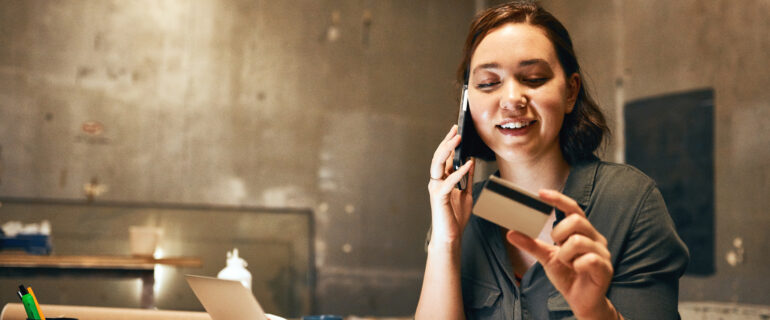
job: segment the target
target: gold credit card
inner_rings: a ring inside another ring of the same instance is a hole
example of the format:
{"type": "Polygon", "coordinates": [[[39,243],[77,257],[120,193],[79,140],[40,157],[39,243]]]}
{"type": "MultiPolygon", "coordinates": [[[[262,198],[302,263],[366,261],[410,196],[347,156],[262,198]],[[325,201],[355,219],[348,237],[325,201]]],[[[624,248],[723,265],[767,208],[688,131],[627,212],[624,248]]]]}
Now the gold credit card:
{"type": "Polygon", "coordinates": [[[478,216],[511,230],[516,230],[528,235],[533,238],[537,238],[544,225],[554,208],[541,200],[535,195],[515,186],[514,184],[493,175],[486,182],[473,208],[473,213],[478,216]]]}

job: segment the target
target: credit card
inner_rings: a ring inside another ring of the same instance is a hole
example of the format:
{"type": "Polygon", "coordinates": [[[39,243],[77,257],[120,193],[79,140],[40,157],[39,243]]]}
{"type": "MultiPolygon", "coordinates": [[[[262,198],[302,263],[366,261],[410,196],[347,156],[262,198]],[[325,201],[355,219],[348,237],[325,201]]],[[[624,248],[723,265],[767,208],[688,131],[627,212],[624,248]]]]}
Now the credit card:
{"type": "Polygon", "coordinates": [[[485,184],[473,208],[474,214],[496,224],[511,230],[516,230],[536,239],[554,208],[548,204],[540,200],[537,196],[517,187],[512,183],[492,175],[485,184]]]}

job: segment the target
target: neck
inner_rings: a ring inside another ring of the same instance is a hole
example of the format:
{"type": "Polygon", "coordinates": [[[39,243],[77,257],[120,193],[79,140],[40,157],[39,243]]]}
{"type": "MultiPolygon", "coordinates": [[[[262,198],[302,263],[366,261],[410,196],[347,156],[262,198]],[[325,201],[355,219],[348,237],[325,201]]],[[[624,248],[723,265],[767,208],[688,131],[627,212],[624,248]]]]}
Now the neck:
{"type": "Polygon", "coordinates": [[[537,194],[540,189],[551,189],[559,191],[563,187],[571,168],[564,158],[560,149],[558,152],[554,152],[535,158],[507,160],[497,156],[497,162],[501,177],[530,192],[537,194]]]}

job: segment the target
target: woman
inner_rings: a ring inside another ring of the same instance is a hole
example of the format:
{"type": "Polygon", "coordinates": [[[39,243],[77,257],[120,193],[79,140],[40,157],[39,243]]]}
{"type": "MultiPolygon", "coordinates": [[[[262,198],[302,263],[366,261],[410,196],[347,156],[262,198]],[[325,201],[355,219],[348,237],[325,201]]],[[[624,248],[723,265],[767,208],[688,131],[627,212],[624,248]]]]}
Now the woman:
{"type": "Polygon", "coordinates": [[[489,9],[474,19],[467,39],[458,79],[467,83],[472,120],[481,141],[466,141],[465,146],[476,144],[484,147],[474,156],[496,161],[500,177],[536,194],[559,210],[552,214],[536,240],[471,215],[472,204],[480,186],[461,191],[453,187],[465,174],[473,178],[474,159],[453,172],[451,164],[454,149],[461,141],[454,126],[436,149],[431,165],[429,186],[432,221],[426,270],[415,319],[566,319],[677,319],[678,281],[688,262],[687,249],[677,235],[662,198],[653,181],[631,166],[600,162],[594,154],[608,130],[598,106],[589,96],[567,31],[552,15],[533,2],[514,2],[489,9]]]}

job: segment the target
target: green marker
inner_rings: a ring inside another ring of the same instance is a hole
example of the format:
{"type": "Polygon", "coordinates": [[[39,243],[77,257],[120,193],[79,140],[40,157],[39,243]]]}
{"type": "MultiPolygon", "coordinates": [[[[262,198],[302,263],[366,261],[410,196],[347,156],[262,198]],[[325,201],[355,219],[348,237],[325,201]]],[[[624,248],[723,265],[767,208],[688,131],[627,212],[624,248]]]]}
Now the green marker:
{"type": "Polygon", "coordinates": [[[26,312],[29,319],[40,320],[40,315],[38,314],[36,305],[33,297],[22,284],[18,287],[20,288],[19,293],[26,312]]]}

